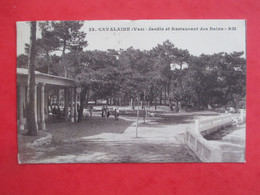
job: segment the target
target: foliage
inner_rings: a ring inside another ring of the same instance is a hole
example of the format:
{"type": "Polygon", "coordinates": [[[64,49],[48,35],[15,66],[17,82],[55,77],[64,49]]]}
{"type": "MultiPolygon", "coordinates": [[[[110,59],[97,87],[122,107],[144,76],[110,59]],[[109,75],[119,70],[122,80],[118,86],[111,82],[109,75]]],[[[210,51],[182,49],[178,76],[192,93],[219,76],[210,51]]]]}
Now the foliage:
{"type": "MultiPolygon", "coordinates": [[[[243,56],[243,52],[221,53],[210,55],[193,56],[186,50],[180,49],[168,40],[148,51],[142,51],[131,47],[127,49],[100,51],[97,50],[93,51],[84,50],[87,46],[86,33],[80,30],[84,22],[64,21],[59,22],[41,22],[39,26],[41,31],[41,38],[37,40],[37,47],[36,70],[46,73],[74,78],[78,86],[82,88],[82,100],[87,97],[90,100],[115,98],[127,100],[139,98],[144,101],[156,102],[159,97],[161,104],[164,99],[164,103],[168,102],[170,106],[174,102],[188,108],[201,109],[211,106],[228,106],[239,107],[244,106],[243,102],[246,96],[246,61],[243,56]]],[[[24,54],[17,57],[17,67],[24,67],[28,60],[28,56],[24,54]]]]}

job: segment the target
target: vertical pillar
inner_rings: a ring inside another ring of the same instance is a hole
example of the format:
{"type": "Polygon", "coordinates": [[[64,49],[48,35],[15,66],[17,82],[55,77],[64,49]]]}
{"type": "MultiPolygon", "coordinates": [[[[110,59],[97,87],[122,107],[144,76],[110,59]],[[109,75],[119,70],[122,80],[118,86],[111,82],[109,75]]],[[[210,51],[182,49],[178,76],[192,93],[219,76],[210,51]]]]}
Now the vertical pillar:
{"type": "Polygon", "coordinates": [[[49,118],[49,91],[47,87],[45,89],[45,110],[46,108],[45,118],[49,118]]]}
{"type": "Polygon", "coordinates": [[[76,112],[78,111],[77,108],[77,89],[75,86],[74,91],[74,122],[78,121],[77,120],[78,113],[76,112]]]}
{"type": "Polygon", "coordinates": [[[38,111],[37,107],[39,106],[37,105],[38,99],[38,94],[37,96],[38,92],[38,86],[39,85],[35,84],[35,88],[34,95],[35,99],[34,104],[35,120],[37,131],[38,129],[38,117],[37,119],[38,114],[37,111],[38,111]]]}
{"type": "Polygon", "coordinates": [[[69,96],[68,89],[69,88],[64,88],[64,102],[65,100],[64,105],[64,109],[65,119],[68,120],[69,120],[68,113],[68,109],[69,103],[68,99],[69,101],[68,94],[69,96]]]}
{"type": "Polygon", "coordinates": [[[60,91],[61,90],[57,89],[57,102],[58,108],[60,105],[60,91]]]}
{"type": "Polygon", "coordinates": [[[40,117],[41,121],[40,122],[40,128],[41,130],[45,130],[46,127],[45,122],[45,117],[44,106],[45,108],[44,103],[45,103],[44,98],[45,97],[44,94],[45,84],[42,84],[41,87],[41,91],[40,89],[41,93],[41,99],[40,112],[41,116],[40,117]]]}
{"type": "Polygon", "coordinates": [[[38,91],[37,89],[37,119],[36,119],[38,123],[38,127],[41,120],[41,112],[40,114],[41,106],[41,98],[40,94],[41,96],[39,89],[39,87],[37,87],[38,91]]]}
{"type": "Polygon", "coordinates": [[[73,88],[71,88],[70,93],[71,91],[70,96],[70,121],[73,122],[74,122],[73,111],[73,88]]]}
{"type": "Polygon", "coordinates": [[[18,130],[24,130],[23,115],[23,99],[25,96],[24,90],[25,92],[24,88],[23,90],[24,86],[20,85],[18,87],[18,99],[19,97],[18,102],[18,130]]]}

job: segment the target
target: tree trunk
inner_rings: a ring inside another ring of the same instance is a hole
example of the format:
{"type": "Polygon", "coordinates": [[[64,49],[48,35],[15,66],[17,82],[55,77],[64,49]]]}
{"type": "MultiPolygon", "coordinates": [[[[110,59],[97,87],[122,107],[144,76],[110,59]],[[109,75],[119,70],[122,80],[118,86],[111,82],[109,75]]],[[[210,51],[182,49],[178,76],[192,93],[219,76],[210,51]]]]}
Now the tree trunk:
{"type": "Polygon", "coordinates": [[[64,77],[67,78],[68,78],[67,68],[65,64],[63,64],[65,55],[66,47],[66,40],[63,40],[63,47],[61,61],[61,66],[64,66],[64,77]]]}
{"type": "Polygon", "coordinates": [[[50,74],[50,58],[49,53],[50,52],[46,51],[47,61],[47,67],[48,71],[47,69],[47,74],[50,74]]]}
{"type": "Polygon", "coordinates": [[[29,54],[28,69],[27,94],[27,104],[26,109],[27,113],[27,124],[28,130],[27,135],[36,136],[37,134],[37,127],[35,119],[35,111],[34,107],[35,103],[35,68],[36,48],[36,22],[34,21],[32,22],[31,23],[31,27],[30,32],[31,30],[30,43],[30,49],[29,54]]]}
{"type": "Polygon", "coordinates": [[[164,93],[165,91],[164,96],[164,104],[166,105],[167,104],[166,100],[167,102],[167,83],[165,86],[165,90],[164,93]]]}
{"type": "Polygon", "coordinates": [[[88,89],[89,88],[85,87],[81,90],[80,95],[80,106],[78,116],[78,122],[80,122],[82,120],[83,116],[83,112],[85,104],[86,97],[87,91],[88,93],[88,89]]]}
{"type": "Polygon", "coordinates": [[[160,100],[160,105],[162,105],[162,89],[160,92],[160,97],[159,102],[160,100]]]}
{"type": "Polygon", "coordinates": [[[154,100],[155,106],[155,110],[157,110],[157,100],[155,96],[154,100]]]}
{"type": "Polygon", "coordinates": [[[134,103],[132,97],[130,101],[130,105],[132,109],[133,111],[134,109],[134,103]]]}

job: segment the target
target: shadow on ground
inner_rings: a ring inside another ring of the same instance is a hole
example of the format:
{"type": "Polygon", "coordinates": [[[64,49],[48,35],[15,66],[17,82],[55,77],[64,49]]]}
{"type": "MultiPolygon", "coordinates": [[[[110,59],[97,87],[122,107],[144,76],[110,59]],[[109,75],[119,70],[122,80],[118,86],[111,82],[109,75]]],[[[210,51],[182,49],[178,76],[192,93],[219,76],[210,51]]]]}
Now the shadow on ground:
{"type": "Polygon", "coordinates": [[[70,139],[78,138],[95,135],[103,133],[108,133],[123,134],[128,127],[132,125],[133,121],[120,120],[116,120],[113,118],[107,118],[109,119],[99,117],[97,116],[93,116],[92,118],[88,118],[81,121],[82,122],[77,122],[73,123],[65,121],[53,122],[48,122],[47,124],[46,131],[52,134],[54,143],[55,142],[70,139]]]}

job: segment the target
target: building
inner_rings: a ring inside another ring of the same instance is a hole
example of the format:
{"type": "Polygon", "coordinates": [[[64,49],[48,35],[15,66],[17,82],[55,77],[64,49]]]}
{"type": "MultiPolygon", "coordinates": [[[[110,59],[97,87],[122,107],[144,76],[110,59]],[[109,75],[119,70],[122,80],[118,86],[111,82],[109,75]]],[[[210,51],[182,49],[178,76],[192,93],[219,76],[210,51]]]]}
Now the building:
{"type": "MultiPolygon", "coordinates": [[[[65,118],[72,122],[76,121],[77,115],[77,96],[76,85],[74,80],[62,77],[46,74],[35,71],[35,107],[34,105],[35,111],[35,117],[38,130],[45,130],[46,126],[46,121],[49,117],[49,100],[48,102],[49,95],[50,90],[57,90],[59,95],[59,91],[62,90],[64,91],[64,108],[65,118]]],[[[26,112],[25,114],[26,103],[28,75],[28,69],[17,68],[17,120],[18,130],[25,130],[26,126],[26,112]]]]}

